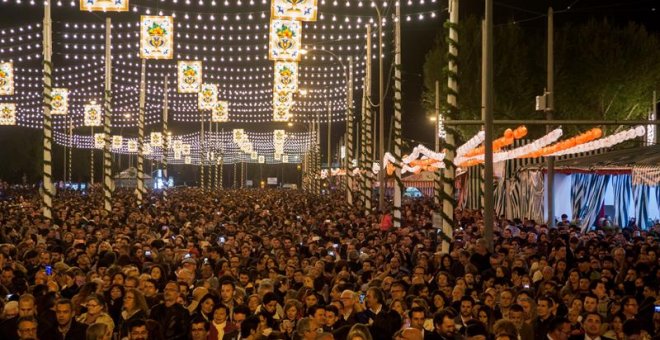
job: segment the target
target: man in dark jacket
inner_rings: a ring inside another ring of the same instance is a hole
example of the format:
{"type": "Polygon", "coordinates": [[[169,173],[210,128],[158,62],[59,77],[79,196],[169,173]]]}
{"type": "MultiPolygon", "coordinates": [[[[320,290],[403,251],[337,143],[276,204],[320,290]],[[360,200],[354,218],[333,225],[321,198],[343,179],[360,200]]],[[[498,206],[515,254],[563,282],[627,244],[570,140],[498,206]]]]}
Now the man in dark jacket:
{"type": "Polygon", "coordinates": [[[55,313],[57,322],[57,326],[46,335],[47,338],[55,340],[67,340],[84,339],[86,335],[87,325],[77,322],[73,317],[73,303],[68,299],[59,299],[55,305],[55,313]]]}
{"type": "Polygon", "coordinates": [[[175,340],[183,340],[188,338],[188,329],[190,316],[188,310],[177,302],[177,298],[179,293],[177,282],[172,281],[167,283],[164,290],[164,301],[156,305],[151,309],[149,318],[154,320],[160,324],[163,332],[166,339],[175,340]]]}
{"type": "Polygon", "coordinates": [[[384,296],[382,290],[377,287],[372,287],[367,290],[365,302],[366,300],[367,309],[357,315],[358,322],[362,323],[369,324],[371,334],[378,334],[380,339],[391,339],[396,331],[397,331],[401,328],[402,324],[401,316],[395,311],[388,310],[384,303],[384,296]]]}

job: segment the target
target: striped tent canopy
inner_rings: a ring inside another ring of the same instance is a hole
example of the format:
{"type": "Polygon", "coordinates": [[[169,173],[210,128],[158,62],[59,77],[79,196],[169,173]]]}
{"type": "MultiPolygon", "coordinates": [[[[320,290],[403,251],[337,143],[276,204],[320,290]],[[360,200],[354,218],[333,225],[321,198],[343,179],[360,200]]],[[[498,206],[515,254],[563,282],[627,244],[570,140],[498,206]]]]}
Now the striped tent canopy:
{"type": "Polygon", "coordinates": [[[636,168],[655,169],[660,171],[660,145],[652,145],[650,146],[617,150],[590,156],[557,161],[555,165],[558,171],[596,171],[600,172],[607,171],[614,171],[618,170],[623,171],[631,171],[636,168]]]}
{"type": "Polygon", "coordinates": [[[435,175],[435,173],[430,171],[423,171],[418,173],[410,175],[402,179],[402,181],[406,187],[414,187],[420,190],[425,197],[433,197],[433,190],[435,175]]]}

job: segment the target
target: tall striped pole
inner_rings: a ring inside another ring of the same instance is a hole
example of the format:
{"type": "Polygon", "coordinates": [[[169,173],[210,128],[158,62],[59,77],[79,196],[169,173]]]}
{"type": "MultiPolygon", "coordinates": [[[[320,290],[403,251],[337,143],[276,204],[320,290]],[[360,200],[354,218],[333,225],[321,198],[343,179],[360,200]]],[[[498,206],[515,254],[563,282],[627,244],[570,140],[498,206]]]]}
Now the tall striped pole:
{"type": "Polygon", "coordinates": [[[367,58],[364,86],[363,111],[365,118],[365,129],[364,151],[366,155],[363,169],[365,178],[363,190],[364,200],[364,208],[367,214],[372,213],[372,208],[373,186],[372,182],[373,174],[372,169],[374,145],[373,144],[373,117],[371,107],[371,93],[372,69],[371,65],[372,61],[371,30],[371,26],[367,25],[367,50],[366,54],[367,58]]]}
{"type": "Polygon", "coordinates": [[[111,103],[112,95],[111,91],[112,71],[111,46],[111,19],[106,17],[106,28],[105,63],[105,80],[104,103],[104,113],[103,126],[104,138],[103,159],[104,157],[103,168],[104,175],[103,184],[104,210],[107,212],[111,212],[112,208],[112,193],[113,189],[112,170],[111,137],[111,103]]]}
{"type": "Polygon", "coordinates": [[[141,205],[146,194],[144,182],[144,119],[145,111],[146,83],[145,79],[146,75],[146,59],[142,59],[141,62],[140,90],[139,99],[138,131],[138,144],[137,167],[137,185],[136,192],[137,204],[141,205]]]}
{"type": "Polygon", "coordinates": [[[213,157],[213,145],[212,143],[214,139],[213,133],[212,122],[209,118],[208,127],[208,131],[209,137],[206,143],[206,158],[208,166],[206,173],[207,178],[206,181],[206,189],[211,190],[213,186],[212,179],[213,181],[212,172],[212,166],[214,158],[213,157]]]}
{"type": "Polygon", "coordinates": [[[347,202],[350,206],[354,206],[354,179],[352,169],[353,171],[354,145],[354,126],[353,103],[353,60],[349,56],[348,61],[349,66],[348,69],[347,98],[347,113],[346,122],[347,126],[346,133],[346,165],[345,169],[346,173],[347,183],[346,191],[347,195],[347,202]]]}
{"type": "Polygon", "coordinates": [[[168,129],[168,77],[166,74],[164,81],[163,113],[163,131],[162,164],[162,174],[164,182],[162,193],[163,197],[167,199],[168,193],[167,194],[168,175],[167,169],[168,167],[168,156],[169,144],[168,142],[171,137],[171,135],[168,129]]]}
{"type": "Polygon", "coordinates": [[[216,182],[218,185],[218,189],[222,190],[223,188],[223,177],[224,155],[224,144],[222,139],[222,135],[224,135],[224,127],[221,134],[220,135],[220,143],[218,147],[219,158],[218,177],[216,178],[216,182]]]}
{"type": "Polygon", "coordinates": [[[90,183],[92,186],[95,182],[94,180],[95,178],[95,174],[94,167],[95,169],[94,155],[94,151],[96,147],[94,144],[94,128],[93,125],[90,129],[91,131],[92,143],[92,147],[90,150],[90,183]]]}
{"type": "MultiPolygon", "coordinates": [[[[394,70],[394,128],[393,132],[394,136],[394,158],[399,162],[402,157],[402,104],[401,69],[401,24],[400,1],[396,1],[396,11],[395,25],[395,47],[394,70]]],[[[401,206],[402,202],[403,183],[401,179],[401,168],[398,162],[395,167],[394,199],[393,224],[396,227],[400,227],[402,218],[401,206]]],[[[386,171],[381,159],[381,171],[386,171]]],[[[384,187],[384,183],[380,185],[384,187]]]]}
{"type": "Polygon", "coordinates": [[[205,189],[204,166],[205,155],[204,140],[204,112],[200,110],[200,130],[199,145],[200,153],[199,151],[200,165],[200,189],[203,190],[205,189]]]}
{"type": "MultiPolygon", "coordinates": [[[[454,159],[456,150],[455,139],[455,129],[452,127],[446,127],[446,136],[444,148],[446,149],[445,158],[445,168],[442,174],[443,189],[442,198],[442,210],[441,215],[443,223],[442,231],[446,234],[453,229],[454,221],[454,208],[456,204],[454,197],[454,188],[455,170],[454,159]]],[[[447,25],[449,29],[448,78],[448,91],[447,95],[448,113],[445,119],[448,120],[457,116],[458,106],[457,107],[458,84],[458,67],[457,63],[458,51],[458,38],[459,0],[449,0],[449,9],[450,17],[447,25]]]]}
{"type": "Polygon", "coordinates": [[[69,143],[67,164],[68,174],[67,179],[71,182],[73,181],[72,174],[72,160],[73,140],[73,123],[71,118],[69,118],[69,143]]]}
{"type": "Polygon", "coordinates": [[[243,189],[245,184],[245,162],[241,162],[241,179],[240,188],[243,189]]]}
{"type": "MultiPolygon", "coordinates": [[[[440,115],[440,83],[437,79],[435,82],[435,125],[434,138],[435,146],[434,150],[436,153],[440,152],[440,136],[439,136],[441,120],[440,115]]],[[[441,170],[438,168],[434,173],[434,202],[435,206],[439,208],[442,200],[441,195],[442,182],[441,181],[441,170]]]]}
{"type": "Polygon", "coordinates": [[[45,219],[52,220],[52,213],[54,190],[52,182],[52,124],[51,107],[52,75],[52,65],[51,61],[52,53],[51,9],[50,0],[45,2],[43,25],[43,98],[43,183],[42,206],[42,214],[45,219]]]}

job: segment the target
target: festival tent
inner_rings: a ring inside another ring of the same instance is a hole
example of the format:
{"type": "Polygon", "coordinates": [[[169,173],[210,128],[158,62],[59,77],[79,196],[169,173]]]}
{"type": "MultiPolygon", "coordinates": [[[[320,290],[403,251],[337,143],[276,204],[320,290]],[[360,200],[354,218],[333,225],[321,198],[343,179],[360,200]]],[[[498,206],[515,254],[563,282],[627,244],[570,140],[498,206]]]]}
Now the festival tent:
{"type": "Polygon", "coordinates": [[[435,173],[430,171],[423,171],[418,173],[410,175],[401,179],[406,188],[410,188],[412,187],[417,189],[426,197],[433,197],[434,185],[435,173]]]}
{"type": "MultiPolygon", "coordinates": [[[[640,228],[648,228],[652,226],[652,221],[660,218],[660,145],[617,150],[590,156],[556,161],[555,165],[554,192],[555,217],[565,214],[580,222],[583,230],[589,229],[603,215],[608,215],[615,226],[626,227],[633,217],[640,228]]],[[[545,162],[521,167],[512,177],[501,180],[496,189],[497,202],[496,207],[498,212],[504,214],[507,218],[522,217],[532,218],[538,221],[545,221],[547,217],[545,195],[547,184],[545,162]]]]}
{"type": "MultiPolygon", "coordinates": [[[[137,185],[137,169],[134,167],[130,167],[113,177],[115,187],[120,188],[135,188],[137,185]]],[[[145,173],[144,174],[145,188],[152,188],[152,177],[145,173]]]]}

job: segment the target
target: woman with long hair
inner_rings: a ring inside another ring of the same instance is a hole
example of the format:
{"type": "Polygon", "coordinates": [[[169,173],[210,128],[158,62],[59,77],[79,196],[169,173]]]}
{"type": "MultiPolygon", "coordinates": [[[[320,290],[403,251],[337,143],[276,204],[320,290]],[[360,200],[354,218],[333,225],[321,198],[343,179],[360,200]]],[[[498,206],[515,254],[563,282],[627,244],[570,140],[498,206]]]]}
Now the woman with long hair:
{"type": "Polygon", "coordinates": [[[359,323],[354,325],[353,325],[349,331],[347,338],[347,340],[373,340],[373,339],[370,333],[368,326],[364,324],[359,323]]]}
{"type": "Polygon", "coordinates": [[[284,316],[282,321],[280,324],[280,331],[287,334],[291,338],[296,330],[297,324],[301,317],[302,313],[301,309],[302,305],[299,301],[295,300],[289,300],[285,305],[283,310],[284,312],[284,316]]]}
{"type": "Polygon", "coordinates": [[[146,319],[148,314],[148,306],[144,296],[138,289],[130,289],[125,292],[123,303],[123,307],[121,312],[119,332],[121,338],[128,336],[128,326],[133,320],[146,319]]]}
{"type": "Polygon", "coordinates": [[[105,292],[104,296],[106,301],[108,301],[107,306],[108,314],[112,317],[115,324],[119,324],[121,316],[122,309],[124,298],[124,287],[120,285],[113,284],[108,291],[105,292]]]}
{"type": "Polygon", "coordinates": [[[193,319],[198,318],[204,319],[207,323],[212,321],[214,312],[216,308],[220,303],[220,301],[216,295],[210,293],[205,295],[200,299],[196,309],[192,316],[193,319]]]}
{"type": "Polygon", "coordinates": [[[85,301],[85,305],[88,311],[84,313],[77,317],[77,321],[83,323],[87,325],[91,325],[95,323],[104,323],[110,328],[111,332],[114,330],[114,322],[110,315],[106,311],[106,306],[104,301],[99,295],[93,294],[94,295],[89,295],[85,301]]]}

